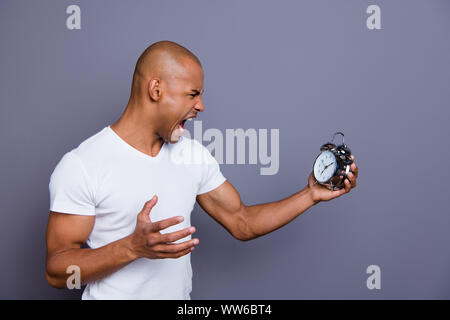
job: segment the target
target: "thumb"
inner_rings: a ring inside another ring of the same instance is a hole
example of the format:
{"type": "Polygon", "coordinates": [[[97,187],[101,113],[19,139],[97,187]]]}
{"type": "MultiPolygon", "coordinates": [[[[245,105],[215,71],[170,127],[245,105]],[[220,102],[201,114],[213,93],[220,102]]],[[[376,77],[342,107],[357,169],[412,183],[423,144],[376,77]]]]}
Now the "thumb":
{"type": "Polygon", "coordinates": [[[329,200],[335,199],[336,198],[344,194],[345,192],[346,194],[346,189],[344,188],[340,189],[332,191],[331,192],[331,198],[329,200]]]}
{"type": "Polygon", "coordinates": [[[308,184],[311,188],[314,185],[316,180],[315,180],[313,172],[311,172],[308,178],[308,184]]]}
{"type": "Polygon", "coordinates": [[[158,200],[158,199],[157,195],[154,195],[151,199],[145,203],[143,208],[139,215],[141,215],[143,220],[148,223],[151,223],[150,214],[150,212],[152,209],[156,204],[158,200]]]}

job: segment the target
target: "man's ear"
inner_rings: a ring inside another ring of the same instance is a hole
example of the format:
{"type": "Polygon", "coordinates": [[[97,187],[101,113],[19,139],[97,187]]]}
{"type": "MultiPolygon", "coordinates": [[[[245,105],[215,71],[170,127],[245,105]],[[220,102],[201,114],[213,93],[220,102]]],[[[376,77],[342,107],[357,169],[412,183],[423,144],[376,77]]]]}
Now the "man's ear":
{"type": "Polygon", "coordinates": [[[158,101],[161,97],[161,82],[159,78],[152,78],[149,83],[148,90],[150,99],[154,101],[158,101]]]}

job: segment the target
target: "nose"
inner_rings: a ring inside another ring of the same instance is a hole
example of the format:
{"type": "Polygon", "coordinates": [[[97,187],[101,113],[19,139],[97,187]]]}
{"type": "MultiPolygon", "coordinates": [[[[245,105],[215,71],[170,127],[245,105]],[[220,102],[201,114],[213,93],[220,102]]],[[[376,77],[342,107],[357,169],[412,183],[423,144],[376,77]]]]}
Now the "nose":
{"type": "Polygon", "coordinates": [[[203,101],[201,97],[194,107],[196,111],[201,112],[203,112],[205,107],[203,103],[203,101]]]}

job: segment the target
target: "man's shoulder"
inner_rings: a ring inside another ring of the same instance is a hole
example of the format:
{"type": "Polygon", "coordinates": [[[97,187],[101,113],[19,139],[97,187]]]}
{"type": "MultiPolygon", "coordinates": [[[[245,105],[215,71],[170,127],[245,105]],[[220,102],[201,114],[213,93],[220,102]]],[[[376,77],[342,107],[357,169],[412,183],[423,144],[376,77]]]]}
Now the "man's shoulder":
{"type": "Polygon", "coordinates": [[[110,144],[106,127],[98,132],[90,136],[84,140],[76,147],[65,153],[62,157],[59,162],[59,167],[68,167],[69,169],[74,165],[86,167],[89,164],[95,164],[102,161],[102,159],[105,155],[105,150],[108,150],[108,145],[110,144]]]}
{"type": "Polygon", "coordinates": [[[106,148],[107,151],[108,147],[110,138],[108,134],[108,126],[98,132],[92,135],[83,141],[75,148],[70,151],[82,159],[93,157],[95,157],[103,153],[106,148]]]}

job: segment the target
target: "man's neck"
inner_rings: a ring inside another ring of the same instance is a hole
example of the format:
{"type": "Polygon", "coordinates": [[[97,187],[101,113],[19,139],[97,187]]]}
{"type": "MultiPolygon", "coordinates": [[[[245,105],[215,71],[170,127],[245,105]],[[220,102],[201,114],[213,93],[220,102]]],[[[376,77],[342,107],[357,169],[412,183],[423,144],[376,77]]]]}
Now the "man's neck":
{"type": "Polygon", "coordinates": [[[154,157],[158,155],[160,151],[164,141],[155,131],[155,127],[151,123],[146,123],[146,117],[136,110],[138,108],[128,105],[121,117],[116,122],[109,127],[123,140],[134,148],[150,156],[154,157]]]}

